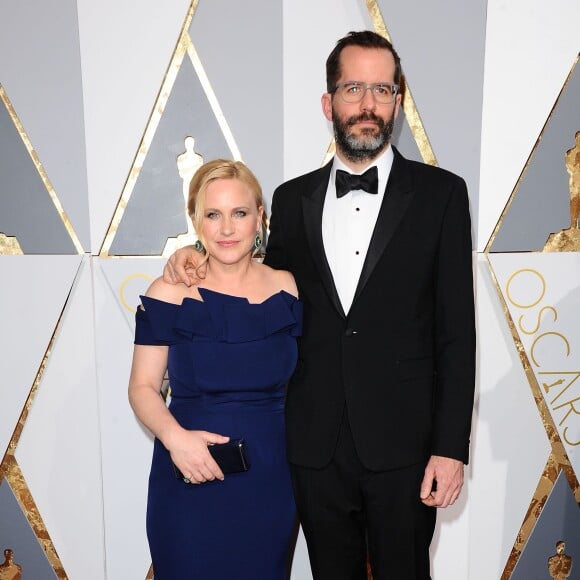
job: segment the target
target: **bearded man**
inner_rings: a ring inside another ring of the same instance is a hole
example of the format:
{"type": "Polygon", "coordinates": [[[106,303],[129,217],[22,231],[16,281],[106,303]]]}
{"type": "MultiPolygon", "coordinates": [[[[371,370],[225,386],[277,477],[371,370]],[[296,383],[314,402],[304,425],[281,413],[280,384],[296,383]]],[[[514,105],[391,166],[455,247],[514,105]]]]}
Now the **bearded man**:
{"type": "MultiPolygon", "coordinates": [[[[405,159],[390,143],[393,124],[400,110],[403,80],[400,59],[390,42],[372,31],[352,32],[339,41],[326,62],[327,91],[322,97],[322,111],[334,128],[337,154],[327,166],[282,184],[274,193],[265,264],[293,272],[304,307],[304,324],[297,368],[288,385],[286,407],[287,448],[299,516],[306,539],[315,580],[365,580],[367,555],[374,579],[430,579],[429,547],[433,534],[437,509],[455,503],[463,485],[463,465],[467,464],[475,379],[475,336],[471,233],[467,188],[463,180],[449,171],[405,159]]],[[[165,272],[165,279],[190,283],[185,268],[196,261],[192,249],[182,249],[170,259],[165,272]]]]}

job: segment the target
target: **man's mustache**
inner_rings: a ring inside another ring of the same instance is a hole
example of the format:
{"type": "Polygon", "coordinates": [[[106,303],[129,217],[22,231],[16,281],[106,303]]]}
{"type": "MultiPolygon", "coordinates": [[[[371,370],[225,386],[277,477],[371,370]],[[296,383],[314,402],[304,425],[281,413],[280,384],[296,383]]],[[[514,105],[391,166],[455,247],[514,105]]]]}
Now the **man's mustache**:
{"type": "Polygon", "coordinates": [[[359,115],[348,118],[346,125],[351,126],[357,123],[365,121],[371,121],[375,123],[381,128],[384,124],[383,118],[382,119],[371,112],[366,112],[359,115]]]}

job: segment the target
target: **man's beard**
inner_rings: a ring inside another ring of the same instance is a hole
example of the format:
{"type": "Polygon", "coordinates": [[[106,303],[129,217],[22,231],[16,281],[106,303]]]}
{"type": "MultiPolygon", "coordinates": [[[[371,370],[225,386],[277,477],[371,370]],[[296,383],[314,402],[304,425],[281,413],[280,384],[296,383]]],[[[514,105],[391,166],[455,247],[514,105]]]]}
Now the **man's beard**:
{"type": "Polygon", "coordinates": [[[360,115],[350,117],[344,121],[341,121],[333,109],[332,116],[335,139],[337,147],[349,161],[356,163],[373,160],[385,147],[389,141],[391,137],[394,125],[394,115],[387,121],[377,116],[371,112],[365,112],[360,115]],[[372,121],[376,123],[378,131],[370,129],[363,130],[360,138],[350,132],[350,127],[360,121],[372,121]]]}

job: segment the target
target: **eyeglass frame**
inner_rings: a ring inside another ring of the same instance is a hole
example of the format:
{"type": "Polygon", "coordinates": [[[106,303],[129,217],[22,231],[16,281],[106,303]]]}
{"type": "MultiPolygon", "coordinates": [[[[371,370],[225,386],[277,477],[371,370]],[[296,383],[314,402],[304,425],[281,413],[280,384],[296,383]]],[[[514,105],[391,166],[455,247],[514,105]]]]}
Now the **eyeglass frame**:
{"type": "Polygon", "coordinates": [[[393,90],[392,101],[386,102],[380,104],[391,104],[395,101],[401,86],[395,83],[386,81],[373,83],[365,83],[361,81],[344,81],[336,84],[334,88],[330,93],[334,95],[340,88],[350,84],[358,86],[362,88],[360,99],[355,101],[346,101],[341,93],[340,96],[343,102],[350,104],[360,103],[364,98],[367,90],[371,89],[371,93],[376,101],[380,103],[377,99],[374,89],[378,86],[389,86],[393,90]]]}

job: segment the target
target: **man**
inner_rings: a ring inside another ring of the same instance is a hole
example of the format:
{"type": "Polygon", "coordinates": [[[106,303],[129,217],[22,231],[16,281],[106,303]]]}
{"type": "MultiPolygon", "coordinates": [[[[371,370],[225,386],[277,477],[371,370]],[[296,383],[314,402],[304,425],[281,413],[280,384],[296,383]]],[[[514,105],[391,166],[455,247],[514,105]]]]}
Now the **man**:
{"type": "MultiPolygon", "coordinates": [[[[374,580],[430,578],[429,545],[434,531],[436,507],[444,508],[456,501],[463,483],[463,464],[467,462],[474,387],[475,345],[470,218],[464,180],[441,169],[404,159],[389,143],[394,121],[400,109],[402,76],[399,57],[389,42],[374,32],[362,31],[341,38],[327,60],[327,92],[322,97],[323,114],[335,126],[336,156],[327,166],[282,184],[274,193],[266,264],[293,272],[304,304],[304,328],[296,370],[289,384],[286,405],[288,458],[291,464],[296,500],[315,580],[366,579],[365,561],[369,556],[374,580]]],[[[171,258],[165,278],[185,277],[183,254],[171,258]]]]}

